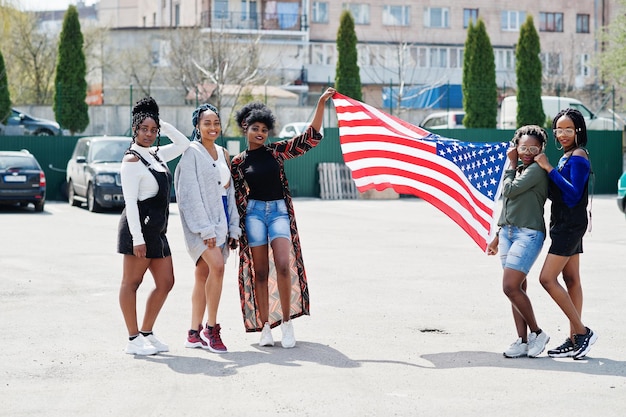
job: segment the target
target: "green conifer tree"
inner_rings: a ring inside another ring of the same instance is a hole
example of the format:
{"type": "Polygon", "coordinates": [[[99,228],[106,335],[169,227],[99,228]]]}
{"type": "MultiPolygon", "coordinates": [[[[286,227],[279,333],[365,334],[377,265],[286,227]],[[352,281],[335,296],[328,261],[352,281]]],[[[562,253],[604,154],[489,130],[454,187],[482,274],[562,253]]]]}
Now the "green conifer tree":
{"type": "Polygon", "coordinates": [[[5,124],[11,112],[11,104],[9,88],[8,83],[8,79],[4,60],[2,52],[0,50],[0,124],[5,124]]]}
{"type": "Polygon", "coordinates": [[[341,13],[340,24],[337,35],[337,48],[338,56],[336,68],[335,83],[335,87],[340,93],[360,101],[362,100],[362,89],[358,64],[357,41],[353,17],[349,11],[345,10],[341,13]]]}
{"type": "Polygon", "coordinates": [[[495,61],[492,46],[483,21],[479,17],[475,26],[470,24],[465,46],[462,87],[465,116],[462,123],[469,128],[495,128],[497,121],[497,89],[495,69],[495,61]]]}
{"type": "Polygon", "coordinates": [[[66,12],[60,37],[55,82],[55,94],[53,108],[57,122],[64,128],[69,130],[71,134],[84,131],[89,123],[88,107],[86,103],[87,87],[86,78],[86,62],[83,47],[83,36],[81,30],[78,13],[76,6],[71,5],[66,12]]]}
{"type": "Polygon", "coordinates": [[[540,53],[540,40],[534,24],[533,18],[529,15],[521,27],[520,30],[519,40],[516,49],[517,108],[516,121],[518,127],[529,124],[535,124],[541,126],[546,125],[546,117],[543,110],[541,98],[542,86],[542,67],[539,55],[540,53]]]}

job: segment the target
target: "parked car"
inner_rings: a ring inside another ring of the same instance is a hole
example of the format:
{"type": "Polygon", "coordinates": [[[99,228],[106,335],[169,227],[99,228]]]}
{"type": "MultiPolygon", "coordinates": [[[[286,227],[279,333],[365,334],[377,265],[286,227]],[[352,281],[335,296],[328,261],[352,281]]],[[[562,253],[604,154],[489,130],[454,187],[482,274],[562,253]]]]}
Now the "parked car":
{"type": "Polygon", "coordinates": [[[618,207],[621,212],[626,214],[626,171],[624,171],[618,181],[617,202],[618,207]]]}
{"type": "Polygon", "coordinates": [[[9,135],[23,135],[46,136],[62,136],[63,132],[58,123],[54,121],[35,117],[27,114],[17,109],[13,108],[5,126],[4,127],[4,134],[9,135]]]}
{"type": "Polygon", "coordinates": [[[441,112],[435,112],[426,116],[420,124],[421,127],[427,130],[446,129],[455,129],[464,128],[462,123],[465,115],[465,111],[445,111],[441,112]]]}
{"type": "Polygon", "coordinates": [[[67,165],[66,176],[69,203],[73,206],[81,206],[84,201],[89,211],[94,212],[99,212],[106,208],[122,207],[124,203],[122,191],[120,174],[121,162],[124,156],[124,152],[130,147],[131,137],[111,136],[83,137],[77,141],[72,155],[67,165]]]}
{"type": "Polygon", "coordinates": [[[5,204],[18,204],[23,207],[25,207],[32,202],[36,212],[42,212],[44,208],[46,191],[46,178],[44,173],[35,157],[27,150],[19,151],[0,151],[0,203],[5,204]]]}
{"type": "Polygon", "coordinates": [[[309,122],[296,122],[290,123],[284,125],[280,131],[278,135],[279,138],[290,139],[301,134],[310,124],[309,122]]]}

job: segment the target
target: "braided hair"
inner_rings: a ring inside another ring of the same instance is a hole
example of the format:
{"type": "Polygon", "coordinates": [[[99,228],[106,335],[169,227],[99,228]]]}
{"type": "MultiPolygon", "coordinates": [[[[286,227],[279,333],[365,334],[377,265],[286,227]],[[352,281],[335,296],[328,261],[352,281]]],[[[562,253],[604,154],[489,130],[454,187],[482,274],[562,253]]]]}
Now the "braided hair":
{"type": "Polygon", "coordinates": [[[192,115],[192,123],[194,128],[191,139],[196,141],[201,142],[201,134],[197,128],[198,122],[202,114],[206,111],[210,111],[216,114],[221,123],[220,115],[216,107],[208,103],[204,103],[195,109],[192,115]]]}
{"type": "Polygon", "coordinates": [[[517,129],[512,140],[515,145],[519,145],[519,140],[525,135],[532,137],[539,141],[541,144],[543,150],[547,142],[547,134],[545,130],[541,127],[537,125],[526,125],[517,129]]]}
{"type": "Polygon", "coordinates": [[[552,122],[552,128],[555,129],[558,121],[561,117],[565,116],[569,118],[574,123],[576,136],[575,137],[575,143],[577,147],[582,147],[586,146],[588,140],[587,135],[586,123],[584,117],[580,111],[576,109],[572,108],[567,108],[560,111],[554,118],[552,122]]]}
{"type": "Polygon", "coordinates": [[[139,127],[145,119],[150,118],[156,123],[158,131],[157,136],[157,152],[160,145],[160,129],[159,108],[154,98],[150,97],[146,97],[139,100],[134,106],[132,110],[132,141],[134,144],[139,127]]]}

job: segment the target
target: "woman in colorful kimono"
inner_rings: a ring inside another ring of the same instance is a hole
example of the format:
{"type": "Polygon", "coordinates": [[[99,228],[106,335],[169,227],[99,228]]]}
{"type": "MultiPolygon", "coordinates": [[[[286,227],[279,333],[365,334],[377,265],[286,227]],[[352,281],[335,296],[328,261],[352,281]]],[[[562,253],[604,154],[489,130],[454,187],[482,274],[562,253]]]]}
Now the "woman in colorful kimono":
{"type": "Polygon", "coordinates": [[[319,98],[311,124],[302,134],[291,139],[267,144],[265,143],[275,125],[275,119],[270,109],[263,104],[256,102],[250,103],[237,112],[236,119],[248,142],[248,148],[233,159],[231,168],[242,233],[240,240],[239,286],[245,327],[248,332],[262,331],[259,346],[274,346],[271,328],[281,324],[282,336],[281,343],[283,348],[293,348],[296,342],[291,319],[309,314],[309,294],[291,195],[284,169],[284,160],[300,156],[320,143],[322,137],[320,132],[325,104],[336,91],[329,87],[319,98]]]}

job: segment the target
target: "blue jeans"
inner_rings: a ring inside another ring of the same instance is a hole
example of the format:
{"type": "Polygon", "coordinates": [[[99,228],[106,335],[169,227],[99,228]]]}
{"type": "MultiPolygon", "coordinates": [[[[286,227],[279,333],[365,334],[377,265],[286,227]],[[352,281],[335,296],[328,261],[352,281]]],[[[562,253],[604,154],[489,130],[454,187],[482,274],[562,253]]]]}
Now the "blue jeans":
{"type": "Polygon", "coordinates": [[[503,268],[507,268],[519,271],[527,275],[536,260],[542,248],[546,233],[528,228],[519,228],[514,226],[506,225],[500,229],[498,250],[503,268]]]}
{"type": "Polygon", "coordinates": [[[249,200],[247,205],[245,222],[248,241],[250,247],[265,245],[277,238],[282,237],[291,240],[290,221],[285,201],[283,199],[270,201],[249,200]]]}

